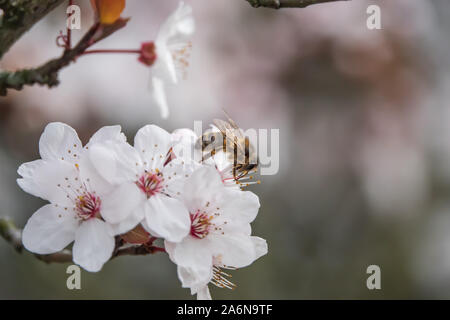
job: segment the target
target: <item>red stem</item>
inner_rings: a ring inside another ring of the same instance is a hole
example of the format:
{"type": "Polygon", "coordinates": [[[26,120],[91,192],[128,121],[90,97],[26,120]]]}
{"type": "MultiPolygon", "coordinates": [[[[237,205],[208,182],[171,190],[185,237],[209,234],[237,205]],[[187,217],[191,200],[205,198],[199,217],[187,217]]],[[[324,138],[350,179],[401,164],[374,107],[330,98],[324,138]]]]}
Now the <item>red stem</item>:
{"type": "Polygon", "coordinates": [[[83,53],[83,55],[86,54],[106,53],[116,53],[135,54],[140,54],[141,52],[141,50],[124,50],[118,49],[120,50],[114,49],[110,49],[112,50],[106,49],[104,50],[88,50],[83,53]]]}

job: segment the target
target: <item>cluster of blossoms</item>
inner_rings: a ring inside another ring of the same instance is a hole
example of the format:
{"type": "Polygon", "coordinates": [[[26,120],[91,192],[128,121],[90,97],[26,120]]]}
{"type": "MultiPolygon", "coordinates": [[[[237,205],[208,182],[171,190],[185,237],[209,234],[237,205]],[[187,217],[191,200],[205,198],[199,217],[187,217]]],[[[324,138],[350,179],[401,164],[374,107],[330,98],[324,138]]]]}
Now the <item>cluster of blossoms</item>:
{"type": "Polygon", "coordinates": [[[230,183],[232,163],[225,156],[218,154],[207,161],[198,161],[187,152],[179,152],[195,145],[195,134],[187,129],[177,130],[171,134],[155,125],[147,125],[137,132],[133,146],[128,143],[119,126],[103,127],[95,133],[84,148],[74,129],[63,123],[50,123],[41,136],[39,146],[41,159],[20,165],[18,184],[25,191],[50,202],[36,211],[28,221],[23,231],[23,244],[28,250],[37,254],[51,254],[63,250],[73,242],[72,253],[74,262],[90,272],[98,272],[105,263],[113,257],[118,247],[136,244],[152,244],[156,238],[164,240],[164,248],[170,258],[177,266],[178,275],[183,287],[188,288],[200,299],[210,299],[208,284],[212,283],[223,288],[234,288],[223,270],[241,268],[249,265],[268,251],[266,241],[258,237],[251,236],[251,222],[255,219],[260,206],[258,197],[252,192],[243,190],[235,183],[230,183]]]}

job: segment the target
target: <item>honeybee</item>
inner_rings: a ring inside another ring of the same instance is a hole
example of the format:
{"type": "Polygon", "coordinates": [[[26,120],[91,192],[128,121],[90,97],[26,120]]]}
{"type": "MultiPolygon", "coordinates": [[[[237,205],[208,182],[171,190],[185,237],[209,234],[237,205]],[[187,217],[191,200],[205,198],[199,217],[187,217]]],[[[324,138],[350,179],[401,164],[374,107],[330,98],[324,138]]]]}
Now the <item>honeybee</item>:
{"type": "Polygon", "coordinates": [[[250,142],[248,137],[244,135],[242,131],[232,119],[227,114],[227,121],[216,119],[213,120],[214,125],[219,129],[219,132],[206,132],[199,140],[196,147],[202,146],[203,158],[205,160],[214,155],[219,151],[226,153],[228,160],[233,163],[232,170],[233,177],[237,181],[241,178],[247,176],[251,171],[256,171],[259,165],[259,162],[255,148],[250,142]]]}

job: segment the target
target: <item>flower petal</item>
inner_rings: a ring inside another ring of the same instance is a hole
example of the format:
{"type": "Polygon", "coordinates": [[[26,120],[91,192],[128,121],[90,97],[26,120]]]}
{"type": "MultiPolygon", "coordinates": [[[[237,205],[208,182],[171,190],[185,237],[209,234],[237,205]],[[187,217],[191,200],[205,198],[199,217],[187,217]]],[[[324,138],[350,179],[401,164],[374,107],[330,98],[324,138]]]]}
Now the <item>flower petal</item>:
{"type": "Polygon", "coordinates": [[[126,138],[124,134],[122,133],[120,125],[117,125],[113,126],[107,126],[103,127],[96,132],[90,139],[89,142],[86,146],[88,148],[94,144],[96,143],[100,143],[108,141],[122,142],[126,142],[126,138]]]}
{"type": "Polygon", "coordinates": [[[108,141],[108,142],[93,144],[86,153],[86,157],[88,158],[92,165],[103,179],[112,184],[119,184],[128,181],[133,181],[138,180],[136,176],[141,169],[143,172],[142,165],[143,165],[140,157],[137,151],[127,143],[121,142],[108,141]]]}
{"type": "Polygon", "coordinates": [[[114,249],[115,241],[110,227],[104,222],[96,218],[94,218],[83,222],[78,229],[75,236],[75,242],[73,248],[73,256],[74,262],[90,272],[96,272],[100,271],[104,263],[110,259],[114,249]]]}
{"type": "Polygon", "coordinates": [[[145,209],[145,220],[144,227],[152,234],[172,242],[180,242],[189,232],[191,223],[189,213],[181,201],[162,195],[154,195],[146,202],[145,209]]]}
{"type": "Polygon", "coordinates": [[[37,197],[45,198],[45,195],[42,190],[40,185],[35,181],[35,175],[36,171],[43,166],[45,162],[42,160],[36,160],[31,162],[25,163],[20,166],[18,170],[18,174],[23,178],[17,180],[18,185],[26,192],[37,197]]]}
{"type": "Polygon", "coordinates": [[[173,150],[172,151],[177,159],[179,159],[182,161],[193,161],[199,163],[202,161],[202,152],[201,148],[196,147],[196,143],[197,143],[199,139],[195,132],[190,129],[184,129],[178,129],[172,132],[172,139],[174,142],[173,150]]]}
{"type": "Polygon", "coordinates": [[[55,160],[57,159],[75,162],[82,152],[82,144],[75,130],[66,124],[55,122],[47,125],[39,141],[39,149],[42,160],[55,160]]]}
{"type": "Polygon", "coordinates": [[[140,206],[139,206],[135,208],[135,209],[126,219],[116,224],[111,224],[111,228],[112,228],[114,235],[119,235],[124,234],[133,229],[140,223],[143,221],[144,217],[144,208],[140,206]]]}
{"type": "Polygon", "coordinates": [[[228,188],[226,192],[222,193],[223,197],[221,206],[223,217],[230,218],[238,223],[240,221],[248,223],[252,222],[256,217],[258,213],[260,206],[259,199],[257,195],[250,191],[244,191],[232,189],[228,188]]]}
{"type": "Polygon", "coordinates": [[[48,204],[36,211],[28,221],[23,231],[22,239],[24,247],[30,251],[39,254],[51,254],[62,250],[75,239],[75,233],[79,223],[73,211],[69,210],[65,211],[63,208],[48,204]]]}
{"type": "Polygon", "coordinates": [[[194,212],[199,209],[204,207],[207,201],[214,202],[218,197],[222,197],[222,193],[226,191],[226,189],[222,182],[220,175],[214,167],[204,166],[195,171],[186,181],[183,192],[184,201],[190,212],[194,212]]]}
{"type": "Polygon", "coordinates": [[[212,299],[208,286],[206,285],[196,290],[195,292],[197,295],[197,300],[212,300],[212,299]]]}
{"type": "Polygon", "coordinates": [[[182,284],[182,288],[194,288],[206,286],[211,280],[213,275],[212,272],[212,267],[208,268],[205,264],[201,269],[197,268],[192,268],[188,267],[178,266],[177,270],[177,274],[182,284]]]}
{"type": "MultiPolygon", "coordinates": [[[[152,76],[151,82],[150,85],[150,90],[152,91],[153,97],[156,103],[160,110],[161,116],[163,119],[167,119],[169,116],[169,110],[165,88],[164,82],[161,78],[156,76],[152,76]]],[[[154,66],[158,68],[158,65],[154,66]]]]}
{"type": "Polygon", "coordinates": [[[226,233],[218,238],[218,236],[214,238],[214,255],[224,266],[228,266],[238,268],[246,267],[252,263],[256,260],[256,251],[255,246],[250,236],[245,235],[240,233],[226,233]]]}
{"type": "Polygon", "coordinates": [[[122,222],[130,217],[134,220],[132,216],[133,211],[140,205],[144,205],[146,198],[143,192],[138,188],[134,182],[127,182],[118,186],[109,194],[102,197],[101,211],[101,215],[108,223],[115,224],[122,222]]]}
{"type": "Polygon", "coordinates": [[[180,159],[174,159],[165,166],[162,171],[162,175],[164,178],[164,193],[165,193],[174,198],[182,200],[182,195],[186,181],[187,181],[192,173],[198,169],[201,165],[192,161],[183,161],[181,163],[180,159]]]}
{"type": "Polygon", "coordinates": [[[172,141],[171,136],[168,132],[161,128],[157,126],[153,125],[147,125],[139,130],[136,135],[134,142],[134,146],[141,156],[147,163],[147,168],[153,170],[157,168],[161,170],[163,166],[167,157],[167,155],[172,145],[172,141]]]}
{"type": "Polygon", "coordinates": [[[266,240],[259,237],[252,236],[251,239],[255,247],[255,251],[256,257],[255,255],[255,260],[260,258],[268,253],[268,246],[266,240]]]}
{"type": "Polygon", "coordinates": [[[72,206],[73,204],[70,196],[73,192],[71,191],[80,187],[80,184],[78,171],[75,165],[69,162],[60,160],[54,160],[52,161],[41,161],[25,164],[19,168],[19,173],[23,175],[24,179],[18,179],[19,186],[25,191],[49,201],[54,204],[58,204],[62,206],[72,206]]]}
{"type": "Polygon", "coordinates": [[[196,288],[206,285],[212,278],[213,255],[210,241],[207,239],[198,239],[188,236],[179,243],[173,243],[169,241],[165,241],[165,248],[171,260],[178,265],[178,275],[183,287],[196,288]]]}

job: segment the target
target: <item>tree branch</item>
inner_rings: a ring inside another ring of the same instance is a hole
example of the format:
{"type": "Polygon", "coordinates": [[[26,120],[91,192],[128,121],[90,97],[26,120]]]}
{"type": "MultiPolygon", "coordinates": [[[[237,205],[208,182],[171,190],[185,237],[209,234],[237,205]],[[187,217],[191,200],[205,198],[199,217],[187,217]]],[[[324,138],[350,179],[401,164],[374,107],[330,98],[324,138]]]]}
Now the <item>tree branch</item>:
{"type": "Polygon", "coordinates": [[[101,40],[109,36],[113,33],[126,26],[128,19],[120,19],[113,24],[106,26],[95,24],[83,37],[73,49],[66,49],[61,57],[51,60],[39,67],[31,69],[26,69],[13,72],[0,72],[0,96],[6,96],[8,88],[9,89],[21,90],[25,85],[32,85],[37,84],[42,85],[46,85],[50,88],[59,84],[58,76],[59,71],[73,62],[91,46],[101,40]]]}
{"type": "MultiPolygon", "coordinates": [[[[20,253],[23,251],[22,236],[22,231],[18,228],[17,228],[12,220],[5,218],[0,218],[0,236],[4,238],[7,242],[11,244],[16,251],[20,253]]],[[[118,238],[116,241],[116,248],[111,258],[112,259],[120,256],[131,255],[142,255],[153,254],[159,252],[165,252],[165,248],[156,247],[152,245],[154,238],[148,244],[144,244],[137,246],[132,246],[123,248],[119,248],[124,244],[122,240],[118,238]]],[[[34,254],[37,259],[47,263],[67,263],[73,261],[72,252],[67,249],[53,254],[45,255],[34,254]]]]}
{"type": "Polygon", "coordinates": [[[0,59],[18,39],[35,24],[39,21],[51,11],[65,1],[63,0],[0,0],[0,8],[3,12],[3,17],[0,23],[0,59]]]}
{"type": "Polygon", "coordinates": [[[264,7],[276,9],[285,8],[304,8],[308,6],[316,4],[333,2],[342,1],[351,1],[349,0],[246,0],[252,7],[256,8],[260,7],[264,7]]]}

